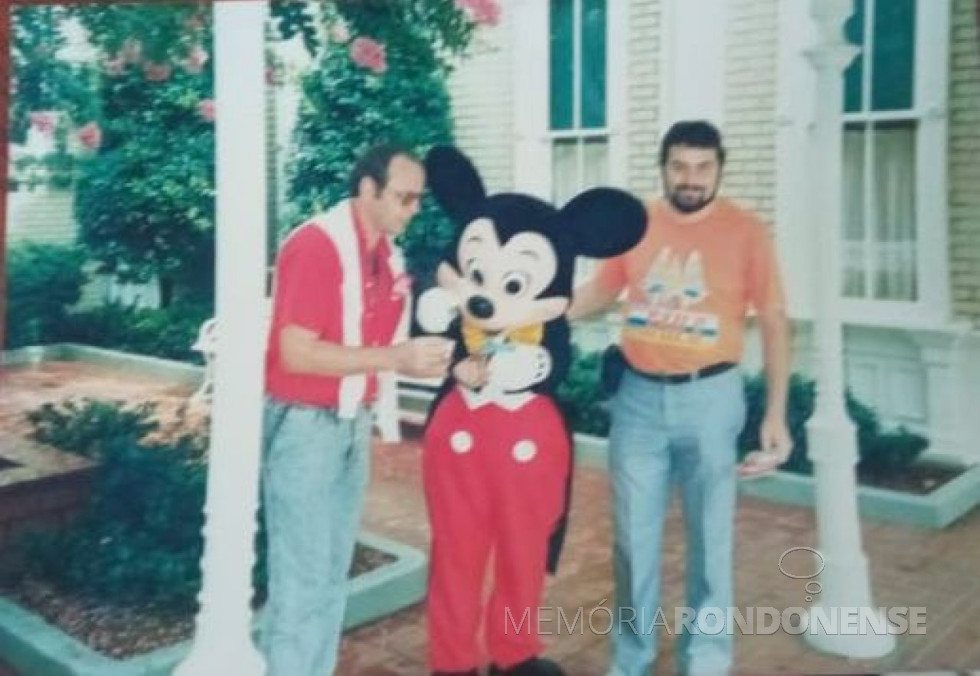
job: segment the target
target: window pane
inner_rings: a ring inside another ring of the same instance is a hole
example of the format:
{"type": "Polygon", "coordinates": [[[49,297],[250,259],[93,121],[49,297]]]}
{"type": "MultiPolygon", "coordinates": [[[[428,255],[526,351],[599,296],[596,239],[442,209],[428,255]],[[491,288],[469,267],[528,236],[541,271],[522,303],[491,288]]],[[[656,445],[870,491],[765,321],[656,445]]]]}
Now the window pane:
{"type": "Polygon", "coordinates": [[[872,101],[874,111],[912,109],[914,96],[915,17],[916,9],[916,0],[877,0],[875,4],[872,82],[872,101]]]}
{"type": "Polygon", "coordinates": [[[584,148],[583,157],[584,165],[582,174],[583,180],[580,189],[602,185],[608,183],[608,142],[604,136],[584,139],[584,148]]]}
{"type": "Polygon", "coordinates": [[[854,123],[845,125],[843,144],[843,218],[842,222],[843,250],[843,293],[845,297],[862,298],[867,296],[866,256],[867,250],[865,239],[864,216],[864,190],[866,125],[862,123],[854,123]]]}
{"type": "Polygon", "coordinates": [[[578,191],[579,183],[577,146],[578,139],[561,139],[554,142],[552,155],[553,201],[557,206],[561,207],[578,191]]]}
{"type": "Polygon", "coordinates": [[[878,123],[875,127],[873,163],[875,172],[874,201],[875,224],[874,299],[915,301],[918,295],[916,248],[917,244],[915,212],[915,141],[916,127],[913,121],[878,123]]]}
{"type": "Polygon", "coordinates": [[[842,253],[843,294],[848,297],[900,301],[914,301],[918,299],[917,252],[915,143],[916,125],[914,121],[846,124],[844,133],[842,253]],[[874,131],[869,145],[867,136],[874,131]]]}
{"type": "Polygon", "coordinates": [[[606,107],[606,0],[582,0],[581,107],[581,126],[585,128],[605,127],[606,107]]]}
{"type": "Polygon", "coordinates": [[[573,0],[551,0],[550,17],[550,129],[570,129],[573,124],[573,71],[574,67],[573,56],[573,0]]]}
{"type": "MultiPolygon", "coordinates": [[[[863,105],[862,90],[862,82],[864,61],[863,52],[858,54],[845,71],[844,78],[844,112],[853,112],[860,111],[863,105]]],[[[865,0],[854,0],[854,10],[850,17],[845,23],[844,32],[846,40],[850,43],[863,48],[864,34],[865,0]]]]}

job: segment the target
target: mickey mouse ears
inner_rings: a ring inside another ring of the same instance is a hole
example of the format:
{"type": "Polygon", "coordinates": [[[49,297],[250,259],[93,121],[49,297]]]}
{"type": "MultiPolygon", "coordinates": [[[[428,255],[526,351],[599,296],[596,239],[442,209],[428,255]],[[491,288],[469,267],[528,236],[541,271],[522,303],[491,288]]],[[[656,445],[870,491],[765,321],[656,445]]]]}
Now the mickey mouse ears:
{"type": "Polygon", "coordinates": [[[435,146],[427,154],[424,162],[427,175],[427,183],[435,199],[451,218],[458,223],[466,223],[487,198],[485,187],[476,168],[468,158],[455,148],[447,146],[435,146]]]}

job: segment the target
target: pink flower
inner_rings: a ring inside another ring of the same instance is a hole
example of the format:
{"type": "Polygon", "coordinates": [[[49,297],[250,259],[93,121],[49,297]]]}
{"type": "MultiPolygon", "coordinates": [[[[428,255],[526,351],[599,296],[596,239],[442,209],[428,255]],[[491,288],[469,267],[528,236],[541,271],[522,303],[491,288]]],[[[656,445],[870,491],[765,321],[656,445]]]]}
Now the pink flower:
{"type": "Polygon", "coordinates": [[[56,122],[56,114],[49,111],[39,111],[29,113],[30,124],[42,134],[46,136],[50,136],[54,130],[56,122]]]}
{"type": "Polygon", "coordinates": [[[168,64],[164,64],[148,62],[143,66],[143,71],[145,79],[152,82],[163,82],[170,78],[172,71],[172,67],[168,64]]]}
{"type": "Polygon", "coordinates": [[[211,99],[202,100],[198,105],[198,112],[201,117],[208,122],[214,122],[216,115],[215,101],[211,99]]]}
{"type": "Polygon", "coordinates": [[[87,148],[91,150],[96,150],[100,147],[102,139],[102,133],[98,124],[94,121],[86,124],[78,130],[77,135],[80,142],[87,148]]]}
{"type": "Polygon", "coordinates": [[[279,71],[277,67],[273,65],[268,65],[265,71],[265,81],[268,86],[275,86],[281,84],[279,71]]]}
{"type": "Polygon", "coordinates": [[[413,282],[413,278],[406,273],[402,273],[393,280],[392,291],[392,295],[400,297],[407,297],[411,292],[413,282]]]}
{"type": "Polygon", "coordinates": [[[209,56],[207,52],[199,45],[195,45],[191,50],[187,57],[183,62],[183,66],[186,72],[194,74],[198,74],[202,72],[204,66],[208,60],[209,56]]]}
{"type": "Polygon", "coordinates": [[[456,8],[464,12],[471,21],[481,25],[496,25],[499,20],[501,10],[497,0],[455,0],[455,4],[456,8]]]}
{"type": "Polygon", "coordinates": [[[351,42],[350,49],[350,54],[351,58],[356,64],[377,74],[384,73],[387,69],[385,48],[384,45],[370,38],[364,37],[358,37],[351,42]]]}
{"type": "Polygon", "coordinates": [[[123,44],[117,57],[122,59],[123,63],[134,64],[138,63],[142,58],[142,44],[140,41],[133,39],[127,39],[123,44]]]}
{"type": "Polygon", "coordinates": [[[122,74],[125,64],[124,60],[118,56],[116,58],[107,60],[103,63],[105,72],[111,77],[117,77],[122,74]]]}

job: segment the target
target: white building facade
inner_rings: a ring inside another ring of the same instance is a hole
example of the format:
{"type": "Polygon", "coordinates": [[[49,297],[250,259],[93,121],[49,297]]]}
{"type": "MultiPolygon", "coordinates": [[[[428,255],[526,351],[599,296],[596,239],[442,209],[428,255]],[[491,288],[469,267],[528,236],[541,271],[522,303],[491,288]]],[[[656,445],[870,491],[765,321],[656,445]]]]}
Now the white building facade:
{"type": "MultiPolygon", "coordinates": [[[[841,270],[815,270],[810,229],[820,225],[819,214],[810,213],[812,176],[808,164],[807,138],[814,126],[815,78],[803,52],[817,35],[805,0],[504,0],[501,25],[481,31],[471,56],[455,71],[452,82],[457,141],[480,165],[491,190],[518,189],[560,203],[588,185],[612,183],[647,199],[660,193],[657,156],[661,134],[678,119],[708,119],[720,126],[730,154],[721,191],[757,212],[771,225],[779,250],[794,324],[797,370],[810,374],[816,293],[840,293],[845,335],[845,369],[848,386],[858,398],[874,407],[886,426],[900,425],[929,436],[931,453],[974,462],[980,460],[980,417],[972,412],[980,398],[980,46],[974,0],[858,0],[842,31],[862,51],[843,76],[843,125],[841,270]]],[[[607,321],[580,329],[576,337],[585,349],[597,349],[612,338],[607,321]]],[[[758,340],[750,340],[746,363],[750,370],[761,365],[758,340]]]]}

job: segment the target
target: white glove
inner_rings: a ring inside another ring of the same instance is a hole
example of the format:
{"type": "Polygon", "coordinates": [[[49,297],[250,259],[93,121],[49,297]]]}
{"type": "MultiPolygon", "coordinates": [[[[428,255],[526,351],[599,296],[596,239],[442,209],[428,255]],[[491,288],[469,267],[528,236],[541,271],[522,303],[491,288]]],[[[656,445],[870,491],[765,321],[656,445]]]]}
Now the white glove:
{"type": "Polygon", "coordinates": [[[420,326],[426,333],[435,334],[444,333],[459,314],[459,307],[457,299],[450,293],[441,287],[436,286],[423,293],[418,300],[416,315],[420,326]]]}
{"type": "Polygon", "coordinates": [[[489,387],[496,391],[507,393],[525,390],[545,380],[552,371],[552,361],[549,351],[542,347],[530,345],[512,344],[505,350],[495,353],[490,359],[488,365],[488,375],[489,387]]]}

